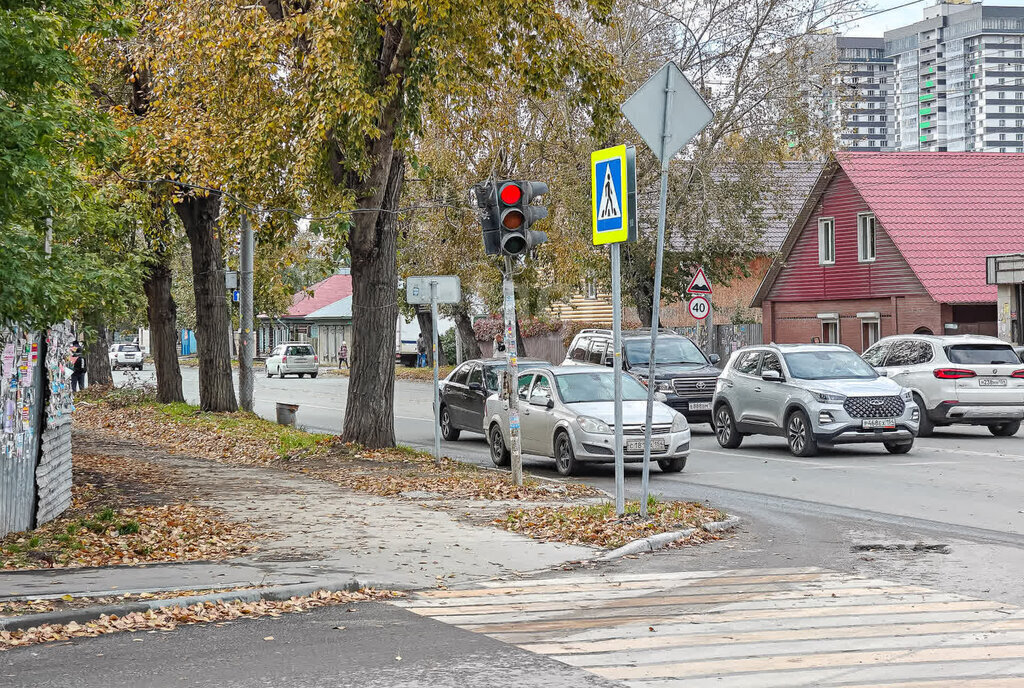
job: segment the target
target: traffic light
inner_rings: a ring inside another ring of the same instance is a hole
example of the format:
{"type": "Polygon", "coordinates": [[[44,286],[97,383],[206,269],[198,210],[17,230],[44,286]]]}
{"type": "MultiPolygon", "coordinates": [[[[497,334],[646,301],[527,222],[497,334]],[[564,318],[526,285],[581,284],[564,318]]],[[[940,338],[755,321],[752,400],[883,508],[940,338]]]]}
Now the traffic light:
{"type": "Polygon", "coordinates": [[[477,202],[477,206],[481,211],[480,220],[482,227],[482,233],[485,251],[486,255],[497,255],[501,253],[501,249],[497,200],[494,182],[486,181],[477,184],[473,188],[477,202]]]}
{"type": "Polygon", "coordinates": [[[524,255],[548,239],[545,232],[530,229],[532,224],[548,215],[548,209],[542,205],[534,206],[530,204],[533,199],[548,192],[548,185],[544,182],[516,180],[499,180],[496,185],[497,189],[497,213],[500,236],[500,245],[501,253],[511,256],[524,255]]]}

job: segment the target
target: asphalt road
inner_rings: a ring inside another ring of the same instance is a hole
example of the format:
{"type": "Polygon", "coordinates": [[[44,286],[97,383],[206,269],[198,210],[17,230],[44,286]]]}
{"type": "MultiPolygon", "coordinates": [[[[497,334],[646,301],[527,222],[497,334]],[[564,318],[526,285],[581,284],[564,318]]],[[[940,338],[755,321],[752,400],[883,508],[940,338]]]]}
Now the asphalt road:
{"type": "MultiPolygon", "coordinates": [[[[937,587],[965,594],[983,594],[987,597],[1024,605],[1020,571],[1024,569],[1024,432],[1013,438],[993,438],[985,428],[948,428],[931,438],[918,440],[912,453],[893,457],[880,446],[867,445],[826,451],[816,458],[791,457],[780,438],[748,438],[738,450],[721,450],[707,425],[694,427],[693,450],[684,473],[671,475],[652,470],[651,491],[666,498],[704,500],[747,519],[741,535],[717,547],[693,549],[693,555],[717,560],[716,566],[825,566],[937,587]],[[919,544],[948,547],[913,550],[919,544]]],[[[340,432],[348,378],[339,377],[268,379],[258,374],[255,389],[255,411],[273,419],[275,401],[298,403],[298,423],[312,430],[340,432]]],[[[397,441],[427,450],[433,447],[432,397],[429,383],[396,381],[395,422],[397,441]]],[[[467,433],[457,442],[441,442],[444,454],[484,465],[491,465],[483,436],[467,433]]],[[[587,466],[579,479],[607,490],[615,489],[612,466],[587,466]]],[[[525,456],[526,470],[539,475],[557,477],[551,461],[525,456]]],[[[196,369],[184,368],[183,377],[186,399],[197,403],[198,378],[196,369]]],[[[635,497],[640,488],[640,466],[626,465],[627,496],[635,497]]],[[[643,557],[640,567],[676,566],[671,557],[643,557]]]]}

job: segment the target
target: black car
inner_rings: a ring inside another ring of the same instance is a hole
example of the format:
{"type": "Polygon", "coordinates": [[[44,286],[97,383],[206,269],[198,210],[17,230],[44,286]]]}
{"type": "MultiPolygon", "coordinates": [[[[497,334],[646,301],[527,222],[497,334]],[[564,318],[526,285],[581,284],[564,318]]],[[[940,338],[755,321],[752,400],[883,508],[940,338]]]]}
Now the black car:
{"type": "MultiPolygon", "coordinates": [[[[657,391],[665,395],[665,403],[686,416],[690,423],[711,422],[711,402],[721,370],[715,366],[721,358],[716,354],[707,357],[692,340],[669,330],[659,330],[656,346],[654,375],[657,391]]],[[[580,332],[573,340],[563,365],[584,364],[611,365],[612,331],[603,329],[588,329],[580,332]]],[[[649,328],[622,332],[623,368],[646,385],[651,341],[649,328]]]]}
{"type": "MultiPolygon", "coordinates": [[[[506,367],[506,360],[502,358],[468,360],[457,367],[444,379],[439,382],[440,413],[439,418],[442,436],[447,440],[457,440],[463,430],[483,434],[483,422],[485,399],[499,390],[499,379],[506,367]]],[[[550,362],[533,359],[519,359],[518,363],[519,367],[548,366],[550,362]]]]}

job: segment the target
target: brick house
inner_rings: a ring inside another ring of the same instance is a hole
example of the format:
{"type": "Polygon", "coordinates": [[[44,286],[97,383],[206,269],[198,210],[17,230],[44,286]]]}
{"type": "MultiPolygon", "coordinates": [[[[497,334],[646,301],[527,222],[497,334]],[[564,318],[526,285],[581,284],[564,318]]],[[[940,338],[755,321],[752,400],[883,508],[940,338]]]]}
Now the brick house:
{"type": "Polygon", "coordinates": [[[996,286],[986,284],[986,255],[1024,250],[1024,154],[839,152],[826,164],[783,243],[781,253],[765,277],[750,305],[763,309],[764,340],[779,342],[837,341],[861,352],[882,336],[911,333],[997,335],[996,286]]]}

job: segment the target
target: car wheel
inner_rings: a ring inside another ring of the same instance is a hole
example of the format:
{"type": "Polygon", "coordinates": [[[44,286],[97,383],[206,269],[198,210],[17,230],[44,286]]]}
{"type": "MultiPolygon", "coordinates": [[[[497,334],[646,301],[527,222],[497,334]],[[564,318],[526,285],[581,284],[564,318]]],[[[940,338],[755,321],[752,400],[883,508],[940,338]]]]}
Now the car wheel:
{"type": "Polygon", "coordinates": [[[989,425],[988,428],[993,435],[999,437],[1008,437],[1016,435],[1019,430],[1021,425],[1021,421],[1014,421],[1010,422],[989,425]]]}
{"type": "Polygon", "coordinates": [[[717,440],[722,447],[731,449],[738,448],[742,442],[742,435],[737,431],[731,409],[728,405],[723,403],[718,409],[716,413],[714,427],[717,440]]]}
{"type": "Polygon", "coordinates": [[[907,454],[913,447],[914,443],[912,440],[907,442],[888,442],[884,443],[885,449],[892,454],[907,454]]]}
{"type": "Polygon", "coordinates": [[[927,410],[923,400],[919,395],[914,394],[914,401],[919,408],[920,417],[919,424],[918,437],[930,437],[934,432],[935,424],[927,417],[927,410]]]}
{"type": "Polygon", "coordinates": [[[805,412],[801,410],[796,410],[790,414],[786,424],[789,447],[792,454],[801,457],[809,457],[817,454],[818,447],[812,433],[810,422],[805,412]]]}
{"type": "Polygon", "coordinates": [[[510,452],[506,446],[499,426],[495,424],[490,427],[489,438],[490,454],[492,462],[497,466],[501,467],[508,466],[510,462],[510,452]]]}
{"type": "Polygon", "coordinates": [[[268,366],[266,369],[266,377],[269,378],[273,378],[274,375],[272,371],[268,366]]]}
{"type": "Polygon", "coordinates": [[[442,404],[440,411],[440,417],[439,419],[441,434],[444,439],[448,441],[454,441],[459,439],[461,431],[452,426],[449,409],[442,404]]]}
{"type": "Polygon", "coordinates": [[[558,434],[555,439],[555,450],[556,468],[559,473],[564,476],[572,476],[576,471],[578,466],[572,446],[572,443],[567,433],[563,431],[558,434]]]}
{"type": "Polygon", "coordinates": [[[676,458],[668,460],[658,460],[658,465],[662,472],[669,473],[676,473],[680,472],[685,468],[687,461],[687,457],[680,458],[676,458]]]}
{"type": "Polygon", "coordinates": [[[142,365],[139,365],[135,367],[135,370],[140,371],[144,370],[142,365]]]}
{"type": "Polygon", "coordinates": [[[300,378],[304,378],[305,376],[305,374],[303,373],[299,373],[296,375],[300,378]]]}
{"type": "Polygon", "coordinates": [[[310,377],[315,379],[318,375],[318,372],[312,372],[314,373],[310,373],[310,377]]]}

